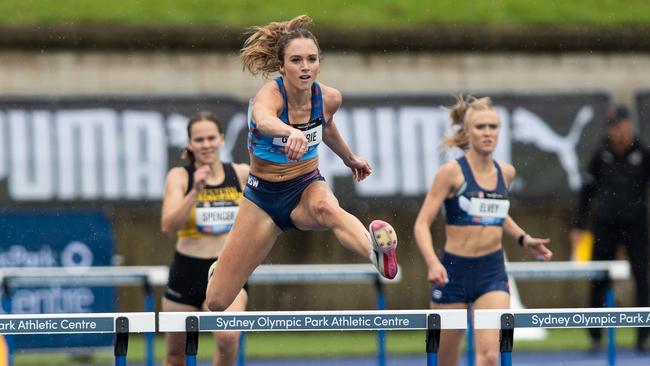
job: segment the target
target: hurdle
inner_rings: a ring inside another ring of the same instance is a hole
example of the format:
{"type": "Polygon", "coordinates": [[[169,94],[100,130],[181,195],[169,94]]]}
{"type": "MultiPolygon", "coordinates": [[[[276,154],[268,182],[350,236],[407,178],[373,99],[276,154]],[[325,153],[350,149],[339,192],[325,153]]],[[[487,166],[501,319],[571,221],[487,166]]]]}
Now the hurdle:
{"type": "MultiPolygon", "coordinates": [[[[386,304],[384,289],[384,284],[395,284],[401,280],[401,270],[395,279],[389,280],[379,275],[375,267],[369,264],[287,264],[283,265],[260,265],[250,277],[248,281],[249,285],[286,285],[307,283],[312,284],[373,284],[375,288],[375,304],[377,310],[385,310],[386,304]]],[[[384,330],[378,330],[377,335],[377,366],[386,366],[386,339],[384,330]]],[[[245,366],[245,332],[240,338],[240,350],[238,358],[238,366],[245,366]]]]}
{"type": "Polygon", "coordinates": [[[126,366],[126,359],[128,347],[128,333],[137,333],[155,332],[156,320],[155,313],[151,312],[141,313],[96,313],[56,314],[0,315],[0,334],[8,335],[49,334],[53,335],[60,334],[115,333],[114,353],[116,366],[126,366]]]}
{"type": "Polygon", "coordinates": [[[436,311],[430,310],[407,310],[341,311],[310,311],[248,312],[163,312],[158,314],[159,332],[186,332],[186,366],[195,366],[198,347],[198,333],[203,332],[234,331],[260,332],[273,331],[354,331],[405,330],[426,330],[427,366],[437,366],[437,354],[441,329],[467,329],[467,314],[465,309],[436,311]]]}
{"type": "MultiPolygon", "coordinates": [[[[40,286],[57,285],[80,286],[112,286],[116,285],[129,286],[143,286],[145,298],[144,312],[154,312],[153,286],[166,285],[169,269],[165,266],[104,266],[86,267],[39,267],[35,268],[15,267],[0,267],[0,280],[3,286],[4,294],[2,306],[7,315],[12,313],[12,304],[11,297],[14,288],[20,286],[40,286]]],[[[146,366],[154,366],[154,332],[145,333],[146,361],[146,366]]],[[[7,342],[10,364],[12,363],[13,346],[9,336],[7,342]]]]}
{"type": "MultiPolygon", "coordinates": [[[[628,261],[620,260],[615,260],[611,261],[591,261],[587,262],[567,261],[555,261],[545,262],[531,261],[509,262],[505,263],[506,271],[509,278],[530,281],[561,280],[590,280],[594,279],[627,280],[630,276],[630,266],[628,261]]],[[[473,335],[472,327],[468,327],[466,340],[467,346],[467,366],[474,366],[475,362],[474,358],[473,335]]],[[[606,293],[606,306],[611,308],[616,306],[616,298],[612,283],[606,293]]],[[[607,332],[608,340],[608,352],[613,352],[615,333],[615,328],[608,328],[607,332]]],[[[467,313],[471,320],[471,310],[467,313]]]]}
{"type": "MultiPolygon", "coordinates": [[[[650,327],[650,309],[646,307],[634,307],[622,308],[570,308],[548,309],[503,309],[475,310],[475,329],[500,329],[500,340],[501,366],[512,366],[513,335],[516,328],[591,328],[650,327]]],[[[616,366],[616,348],[613,339],[609,339],[608,345],[607,360],[609,366],[616,366]]]]}
{"type": "MultiPolygon", "coordinates": [[[[0,277],[6,295],[3,299],[3,307],[7,313],[11,313],[11,298],[12,288],[23,286],[68,285],[107,286],[117,285],[128,286],[143,286],[145,294],[145,304],[144,309],[147,313],[154,310],[153,286],[166,286],[168,278],[168,266],[97,266],[95,267],[56,267],[38,268],[8,267],[0,268],[0,277]]],[[[248,283],[252,285],[263,285],[316,283],[325,284],[373,284],[375,289],[375,301],[377,310],[384,310],[386,305],[384,290],[384,285],[397,283],[401,280],[400,273],[394,280],[388,280],[380,276],[371,264],[288,264],[286,265],[260,265],[249,278],[248,283]]],[[[154,366],[154,333],[146,333],[146,366],[154,366]]],[[[378,366],[385,366],[385,341],[384,330],[377,331],[378,366]]],[[[246,339],[242,334],[238,359],[238,366],[245,366],[244,352],[246,339]]],[[[10,355],[12,350],[9,346],[10,355]]]]}

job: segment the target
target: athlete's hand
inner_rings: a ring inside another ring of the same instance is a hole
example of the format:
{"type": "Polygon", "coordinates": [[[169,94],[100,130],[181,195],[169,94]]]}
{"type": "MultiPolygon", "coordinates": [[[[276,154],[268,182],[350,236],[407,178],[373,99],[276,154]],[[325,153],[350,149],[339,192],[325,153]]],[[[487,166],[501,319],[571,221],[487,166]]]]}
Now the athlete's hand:
{"type": "Polygon", "coordinates": [[[361,181],[368,177],[372,172],[372,167],[368,161],[355,155],[353,155],[351,159],[345,163],[352,171],[353,178],[357,181],[361,181]]]}
{"type": "Polygon", "coordinates": [[[284,152],[288,160],[298,161],[306,152],[307,148],[307,140],[303,132],[299,130],[294,128],[291,132],[287,139],[287,144],[284,148],[284,152]]]}
{"type": "Polygon", "coordinates": [[[445,268],[441,263],[438,263],[428,268],[428,281],[438,287],[443,287],[449,282],[448,278],[448,274],[445,268]]]}
{"type": "Polygon", "coordinates": [[[205,187],[206,183],[206,181],[211,172],[211,167],[208,165],[204,165],[200,167],[194,172],[194,184],[193,188],[196,192],[200,192],[205,187]]]}
{"type": "Polygon", "coordinates": [[[523,246],[529,250],[533,254],[537,260],[547,261],[552,258],[552,252],[545,246],[550,243],[550,239],[546,239],[534,238],[529,235],[525,235],[523,241],[523,246]]]}

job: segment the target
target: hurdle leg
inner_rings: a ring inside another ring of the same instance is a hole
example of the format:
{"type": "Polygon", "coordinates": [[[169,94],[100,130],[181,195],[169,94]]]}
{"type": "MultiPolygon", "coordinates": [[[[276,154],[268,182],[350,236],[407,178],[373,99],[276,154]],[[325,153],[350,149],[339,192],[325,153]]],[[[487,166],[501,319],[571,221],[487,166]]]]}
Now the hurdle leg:
{"type": "Polygon", "coordinates": [[[467,315],[467,323],[468,325],[466,335],[467,362],[467,366],[474,366],[475,364],[474,341],[472,315],[472,304],[468,304],[467,315]]]}
{"type": "MultiPolygon", "coordinates": [[[[12,314],[11,288],[8,277],[4,277],[2,283],[3,289],[2,306],[6,314],[12,314]]],[[[7,357],[6,364],[9,366],[13,366],[14,344],[14,340],[12,335],[4,334],[6,344],[7,352],[7,357]]]]}
{"type": "MultiPolygon", "coordinates": [[[[146,366],[154,366],[154,355],[155,333],[151,332],[145,333],[146,353],[146,366]]],[[[151,285],[145,276],[144,284],[145,300],[145,311],[150,312],[154,312],[154,303],[153,290],[151,285]]]]}
{"type": "Polygon", "coordinates": [[[115,341],[114,348],[115,366],[126,366],[126,357],[128,349],[129,322],[129,319],[125,317],[119,317],[115,319],[115,341]]]}
{"type": "Polygon", "coordinates": [[[186,341],[185,346],[186,362],[186,366],[197,366],[197,359],[199,336],[199,324],[197,316],[190,316],[186,318],[186,341]]]}
{"type": "MultiPolygon", "coordinates": [[[[616,363],[616,329],[611,327],[607,328],[608,342],[607,348],[608,364],[610,366],[614,366],[616,363]]],[[[605,302],[607,307],[615,307],[616,303],[615,297],[615,293],[610,280],[610,286],[607,290],[605,296],[605,302]]]]}
{"type": "MultiPolygon", "coordinates": [[[[377,360],[378,366],[386,366],[386,362],[385,345],[386,343],[385,330],[377,330],[377,340],[378,358],[377,360]]],[[[383,290],[383,286],[380,279],[378,274],[375,280],[376,294],[376,308],[379,310],[385,310],[385,296],[383,290]]]]}
{"type": "Polygon", "coordinates": [[[501,357],[501,366],[512,366],[512,354],[514,338],[514,314],[502,314],[501,319],[501,324],[499,340],[501,357]]]}
{"type": "Polygon", "coordinates": [[[240,334],[237,361],[238,366],[244,366],[245,364],[245,348],[246,342],[245,335],[246,333],[242,331],[240,334]]]}
{"type": "Polygon", "coordinates": [[[428,314],[427,319],[426,347],[427,357],[427,366],[438,366],[438,354],[440,338],[441,326],[441,318],[439,314],[428,314]]]}

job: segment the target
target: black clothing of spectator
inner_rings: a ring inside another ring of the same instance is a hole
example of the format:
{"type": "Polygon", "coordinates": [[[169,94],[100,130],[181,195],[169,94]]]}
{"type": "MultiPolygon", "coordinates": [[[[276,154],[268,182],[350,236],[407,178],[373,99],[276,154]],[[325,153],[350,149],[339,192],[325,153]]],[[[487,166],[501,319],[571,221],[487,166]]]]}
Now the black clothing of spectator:
{"type": "MultiPolygon", "coordinates": [[[[623,244],[627,252],[636,286],[636,306],[643,307],[649,306],[648,262],[649,260],[647,218],[647,184],[650,179],[650,151],[632,134],[632,125],[625,107],[615,107],[610,109],[607,124],[608,135],[604,142],[595,152],[588,166],[588,173],[579,196],[573,227],[577,229],[584,229],[586,225],[586,218],[590,213],[593,225],[594,241],[591,260],[615,260],[618,245],[623,244]]],[[[590,307],[600,307],[604,305],[606,291],[609,286],[609,279],[593,280],[590,298],[590,307]]],[[[637,349],[644,352],[650,329],[646,328],[638,328],[637,349]]],[[[592,340],[592,348],[599,348],[602,329],[592,328],[588,330],[592,340]]]]}

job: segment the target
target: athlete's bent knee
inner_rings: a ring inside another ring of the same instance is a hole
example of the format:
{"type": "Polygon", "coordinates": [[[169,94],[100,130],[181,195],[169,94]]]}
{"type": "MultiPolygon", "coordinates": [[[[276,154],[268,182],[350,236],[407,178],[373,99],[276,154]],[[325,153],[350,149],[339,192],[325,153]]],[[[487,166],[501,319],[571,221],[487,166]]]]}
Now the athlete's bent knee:
{"type": "Polygon", "coordinates": [[[237,350],[239,340],[240,332],[219,332],[216,337],[219,350],[220,354],[225,354],[229,352],[233,352],[237,350]]]}
{"type": "Polygon", "coordinates": [[[221,297],[206,297],[206,305],[209,311],[225,311],[227,307],[231,304],[224,302],[221,297]]]}
{"type": "Polygon", "coordinates": [[[325,199],[321,199],[313,204],[313,209],[319,223],[321,225],[329,227],[333,226],[334,220],[339,209],[338,205],[334,204],[330,201],[325,199]]]}
{"type": "Polygon", "coordinates": [[[486,366],[497,366],[499,361],[499,355],[497,351],[493,351],[489,350],[491,351],[482,352],[478,355],[477,356],[477,365],[486,366]]]}

